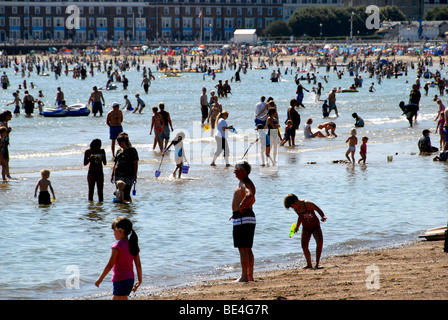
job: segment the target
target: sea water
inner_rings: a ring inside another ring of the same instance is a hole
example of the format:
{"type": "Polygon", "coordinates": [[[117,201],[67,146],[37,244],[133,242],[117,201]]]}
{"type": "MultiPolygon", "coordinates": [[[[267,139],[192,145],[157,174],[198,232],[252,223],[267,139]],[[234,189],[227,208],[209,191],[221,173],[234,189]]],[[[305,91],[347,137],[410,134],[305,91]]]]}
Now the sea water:
{"type": "MultiPolygon", "coordinates": [[[[439,146],[439,136],[435,132],[438,105],[432,100],[437,89],[431,88],[428,96],[423,95],[417,123],[411,128],[398,106],[400,101],[407,101],[410,89],[416,78],[415,70],[410,69],[408,75],[384,80],[380,83],[361,72],[364,82],[358,93],[337,93],[338,118],[332,113],[329,119],[337,124],[337,138],[303,139],[303,125],[308,118],[314,119],[313,130],[322,122],[322,102],[316,102],[314,94],[305,92],[305,109],[300,109],[302,124],[296,135],[296,147],[279,147],[278,166],[261,167],[260,147],[251,144],[257,137],[253,121],[255,106],[262,96],[273,97],[277,105],[282,132],[290,99],[295,97],[294,74],[283,74],[282,81],[273,84],[269,79],[272,68],[241,73],[241,82],[230,82],[236,71],[227,69],[213,78],[199,73],[184,73],[182,77],[160,78],[154,66],[146,62],[156,77],[146,95],[141,88],[142,75],[133,68],[125,72],[130,84],[125,92],[119,82],[116,90],[104,91],[105,104],[103,117],[46,118],[36,114],[29,118],[22,113],[11,120],[10,168],[14,180],[0,184],[0,198],[2,209],[2,250],[0,288],[0,299],[22,299],[109,298],[112,287],[109,274],[98,289],[94,283],[108,261],[114,239],[110,223],[121,214],[130,218],[139,237],[144,282],[138,292],[146,293],[207,279],[236,278],[240,271],[238,250],[233,247],[231,213],[232,194],[238,182],[232,168],[226,168],[222,156],[217,161],[217,167],[209,166],[217,143],[202,127],[199,100],[203,86],[209,94],[219,80],[229,79],[233,93],[219,101],[230,114],[227,122],[238,130],[229,134],[231,162],[239,160],[250,146],[246,159],[252,164],[251,178],[257,189],[254,211],[258,220],[254,243],[255,273],[268,270],[304,266],[304,259],[300,245],[300,233],[288,238],[290,225],[297,220],[296,214],[282,205],[285,194],[293,193],[318,205],[328,218],[322,225],[324,240],[323,256],[401,245],[414,240],[426,229],[447,224],[445,191],[448,179],[448,168],[445,162],[433,162],[432,157],[419,155],[417,143],[423,129],[431,129],[433,145],[439,146]],[[147,105],[141,114],[124,111],[123,127],[140,156],[136,194],[131,205],[117,205],[112,202],[115,186],[110,182],[112,159],[106,116],[113,102],[124,103],[123,95],[127,94],[135,108],[138,91],[147,105]],[[171,115],[175,133],[181,130],[186,136],[184,146],[190,169],[181,179],[174,179],[171,174],[175,166],[173,151],[164,157],[159,178],[154,177],[162,158],[160,152],[153,150],[154,134],[149,136],[153,106],[163,101],[171,115]],[[83,165],[83,154],[95,137],[102,140],[108,161],[105,167],[104,203],[92,202],[87,201],[87,167],[83,165]],[[366,165],[348,165],[337,160],[344,160],[350,130],[354,125],[353,111],[365,120],[365,128],[358,128],[357,160],[362,135],[369,137],[366,165]],[[39,206],[33,192],[43,168],[49,169],[57,200],[50,206],[39,206]],[[368,92],[371,81],[375,83],[376,92],[368,92]]],[[[61,87],[68,105],[87,102],[93,86],[104,87],[107,81],[107,74],[95,72],[95,76],[82,80],[63,75],[57,80],[54,75],[22,77],[6,69],[12,86],[0,96],[2,108],[11,110],[12,92],[24,80],[37,86],[29,92],[36,97],[42,89],[47,108],[54,105],[57,85],[61,87]]],[[[354,79],[347,73],[339,80],[334,72],[326,73],[325,68],[319,68],[316,74],[324,89],[323,100],[333,87],[349,88],[354,79]]],[[[303,86],[309,90],[314,86],[302,80],[303,86]]],[[[314,239],[309,247],[314,257],[314,239]]]]}

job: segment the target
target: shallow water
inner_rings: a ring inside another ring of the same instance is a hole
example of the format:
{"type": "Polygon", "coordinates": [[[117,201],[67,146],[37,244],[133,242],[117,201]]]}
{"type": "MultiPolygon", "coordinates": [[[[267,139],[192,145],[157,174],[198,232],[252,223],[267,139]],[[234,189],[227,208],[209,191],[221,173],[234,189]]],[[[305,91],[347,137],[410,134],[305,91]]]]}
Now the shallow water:
{"type": "MultiPolygon", "coordinates": [[[[133,203],[127,206],[112,204],[114,187],[109,181],[111,170],[111,154],[106,117],[54,118],[17,116],[9,123],[12,128],[10,149],[12,181],[0,185],[0,200],[3,204],[3,258],[1,262],[0,299],[46,299],[90,296],[96,298],[108,297],[112,287],[109,274],[98,290],[93,284],[107,262],[114,239],[110,225],[118,215],[130,216],[139,237],[144,280],[140,292],[146,292],[203,279],[238,276],[239,256],[232,243],[231,200],[237,181],[231,168],[225,169],[222,158],[218,159],[216,169],[209,166],[215,143],[208,132],[201,129],[199,99],[203,86],[209,92],[219,80],[230,79],[235,71],[226,70],[214,80],[201,74],[185,74],[180,78],[159,78],[157,72],[148,95],[142,94],[147,106],[142,115],[125,112],[123,127],[140,154],[139,175],[133,203]],[[175,164],[172,153],[163,160],[160,178],[154,177],[162,156],[152,150],[153,136],[149,136],[152,106],[164,101],[171,115],[175,129],[186,132],[185,148],[190,165],[190,172],[177,181],[170,176],[175,164]],[[83,154],[93,138],[101,138],[109,162],[105,168],[105,203],[87,202],[87,167],[83,167],[83,154]],[[43,168],[51,169],[51,180],[56,193],[56,200],[50,207],[39,207],[34,196],[35,185],[43,168]],[[79,274],[79,287],[73,279],[79,274]]],[[[375,93],[367,92],[371,79],[363,73],[364,84],[359,93],[338,93],[337,100],[340,118],[330,117],[337,125],[337,138],[304,140],[302,128],[297,132],[295,148],[279,147],[278,167],[260,167],[259,149],[254,145],[247,154],[252,167],[251,177],[257,188],[255,210],[257,221],[254,249],[256,271],[302,265],[304,261],[298,235],[288,239],[289,228],[297,216],[283,207],[283,196],[292,192],[319,205],[329,219],[322,225],[325,243],[323,255],[398,245],[416,239],[423,230],[446,224],[446,202],[440,193],[447,186],[448,168],[445,163],[433,162],[431,157],[418,155],[417,142],[424,128],[435,130],[438,105],[431,100],[437,92],[432,87],[428,96],[423,96],[417,124],[412,129],[398,107],[399,101],[408,99],[409,89],[416,77],[412,69],[407,76],[384,80],[375,93]],[[365,121],[366,127],[358,129],[358,138],[369,136],[367,165],[350,166],[332,161],[345,159],[346,141],[354,122],[352,112],[357,112],[365,121]],[[387,155],[393,155],[393,161],[387,162],[387,155]]],[[[262,94],[276,100],[282,126],[290,99],[295,97],[294,75],[284,75],[284,81],[273,83],[268,81],[271,70],[249,70],[240,83],[231,83],[233,94],[219,101],[230,114],[228,122],[237,128],[238,134],[231,134],[231,160],[237,161],[256,138],[253,122],[254,107],[262,94]]],[[[106,74],[97,74],[81,81],[64,76],[58,79],[33,75],[25,79],[38,85],[31,93],[36,96],[39,89],[44,92],[46,105],[53,105],[57,86],[61,86],[68,104],[87,102],[92,86],[103,87],[106,82],[106,74]]],[[[135,92],[141,92],[141,74],[133,69],[125,73],[131,83],[126,93],[120,84],[117,90],[105,92],[106,113],[114,100],[123,103],[123,95],[128,94],[135,107],[135,92]]],[[[306,109],[299,109],[303,125],[308,117],[314,118],[313,130],[322,120],[321,103],[315,103],[313,95],[305,94],[306,109]]],[[[354,80],[347,73],[341,80],[321,67],[318,76],[327,93],[333,86],[347,88],[354,80]],[[328,83],[323,82],[322,75],[328,75],[328,83]]],[[[12,88],[0,95],[2,106],[13,100],[11,93],[24,79],[8,70],[12,88]]],[[[433,145],[439,146],[439,135],[432,133],[433,145]]],[[[306,89],[314,85],[303,82],[306,89]]]]}

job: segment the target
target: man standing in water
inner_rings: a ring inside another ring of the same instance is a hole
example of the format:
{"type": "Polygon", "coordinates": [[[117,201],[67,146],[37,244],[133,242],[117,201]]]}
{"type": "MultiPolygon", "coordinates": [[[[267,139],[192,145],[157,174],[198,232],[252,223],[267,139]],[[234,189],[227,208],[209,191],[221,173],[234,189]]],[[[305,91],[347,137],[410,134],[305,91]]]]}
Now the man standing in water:
{"type": "Polygon", "coordinates": [[[108,113],[106,123],[109,127],[110,134],[111,144],[112,157],[115,157],[115,142],[118,136],[121,132],[123,132],[122,124],[123,120],[123,114],[121,110],[120,109],[120,105],[116,102],[114,102],[112,106],[113,109],[108,113]]]}
{"type": "Polygon", "coordinates": [[[254,258],[252,250],[253,241],[256,223],[256,219],[252,207],[255,201],[255,197],[256,189],[249,177],[251,170],[250,164],[246,161],[240,160],[235,165],[234,173],[239,182],[233,194],[232,206],[233,216],[230,218],[233,219],[233,233],[234,247],[238,248],[240,256],[242,272],[241,277],[236,281],[241,282],[254,281],[253,274],[254,262],[254,258]]]}
{"type": "Polygon", "coordinates": [[[57,86],[57,92],[55,101],[55,105],[59,106],[61,105],[63,100],[64,100],[64,94],[59,86],[58,88],[57,86]]]}
{"type": "Polygon", "coordinates": [[[89,106],[92,101],[92,112],[95,117],[98,112],[99,112],[101,117],[103,112],[102,105],[106,103],[105,102],[102,92],[97,90],[99,89],[95,86],[94,85],[93,90],[89,98],[89,100],[87,104],[89,106]],[[102,100],[102,104],[101,102],[102,100]]]}

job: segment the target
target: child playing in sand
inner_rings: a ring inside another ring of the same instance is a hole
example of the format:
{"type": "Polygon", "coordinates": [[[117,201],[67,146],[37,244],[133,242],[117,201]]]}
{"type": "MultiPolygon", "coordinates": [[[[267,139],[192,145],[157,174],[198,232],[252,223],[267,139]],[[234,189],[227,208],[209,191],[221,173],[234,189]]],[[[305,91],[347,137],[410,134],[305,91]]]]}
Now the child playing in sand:
{"type": "Polygon", "coordinates": [[[358,163],[362,163],[361,162],[364,164],[366,163],[366,159],[367,147],[368,137],[364,136],[363,138],[362,136],[362,143],[360,149],[360,153],[361,159],[358,160],[358,163]]]}
{"type": "Polygon", "coordinates": [[[293,194],[288,194],[284,199],[284,205],[286,209],[292,208],[298,216],[295,231],[296,233],[298,230],[300,225],[302,224],[302,233],[301,237],[302,249],[306,259],[307,265],[303,268],[312,268],[311,255],[308,246],[312,235],[316,241],[316,260],[315,269],[319,268],[319,264],[323,246],[323,236],[319,219],[315,212],[317,211],[321,217],[321,221],[325,222],[327,218],[319,207],[312,202],[305,200],[299,200],[297,196],[293,194]]]}
{"type": "Polygon", "coordinates": [[[116,182],[117,188],[117,189],[114,193],[115,197],[114,202],[117,203],[127,203],[124,199],[124,189],[126,185],[125,181],[119,180],[116,182]]]}
{"type": "Polygon", "coordinates": [[[51,204],[50,193],[48,192],[48,188],[49,188],[53,196],[53,200],[55,200],[55,196],[53,188],[50,181],[48,179],[50,175],[50,171],[46,169],[45,169],[41,171],[41,178],[36,185],[34,197],[37,197],[37,191],[40,189],[38,200],[39,205],[47,205],[51,204]]]}
{"type": "Polygon", "coordinates": [[[346,153],[346,157],[350,163],[356,164],[355,163],[354,154],[355,154],[357,142],[356,131],[354,128],[350,130],[350,134],[351,136],[345,142],[350,144],[346,153]],[[351,154],[351,158],[353,159],[350,159],[349,154],[351,154]]]}
{"type": "Polygon", "coordinates": [[[177,137],[170,142],[170,143],[163,152],[165,154],[172,145],[174,145],[175,150],[174,154],[176,166],[173,172],[173,176],[175,179],[176,171],[179,170],[178,175],[179,180],[181,178],[182,170],[184,155],[183,145],[183,141],[182,141],[185,136],[184,132],[180,132],[175,136],[177,137]]]}
{"type": "Polygon", "coordinates": [[[129,295],[133,291],[135,292],[142,283],[142,271],[139,253],[138,237],[133,228],[132,222],[127,217],[118,217],[112,224],[114,236],[117,241],[112,247],[112,252],[108,262],[99,278],[95,281],[95,285],[98,287],[111,269],[113,272],[112,276],[113,288],[113,300],[127,300],[129,295]],[[136,268],[138,280],[134,283],[134,272],[133,267],[134,263],[136,268]]]}

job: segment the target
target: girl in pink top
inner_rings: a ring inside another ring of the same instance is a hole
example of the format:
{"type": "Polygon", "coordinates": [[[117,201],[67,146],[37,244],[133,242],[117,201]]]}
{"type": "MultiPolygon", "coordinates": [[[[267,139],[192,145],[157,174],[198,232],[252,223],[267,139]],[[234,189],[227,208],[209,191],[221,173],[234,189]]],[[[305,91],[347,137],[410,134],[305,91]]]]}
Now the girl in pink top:
{"type": "Polygon", "coordinates": [[[132,222],[127,217],[118,217],[112,224],[112,228],[114,232],[115,239],[118,240],[112,247],[112,252],[109,261],[105,267],[100,277],[96,280],[95,285],[98,287],[108,273],[112,270],[113,272],[112,278],[113,286],[113,300],[127,300],[131,292],[132,291],[136,292],[142,281],[142,271],[139,253],[138,238],[132,226],[132,222]],[[137,270],[138,281],[134,284],[134,273],[133,266],[134,262],[137,270]]]}

